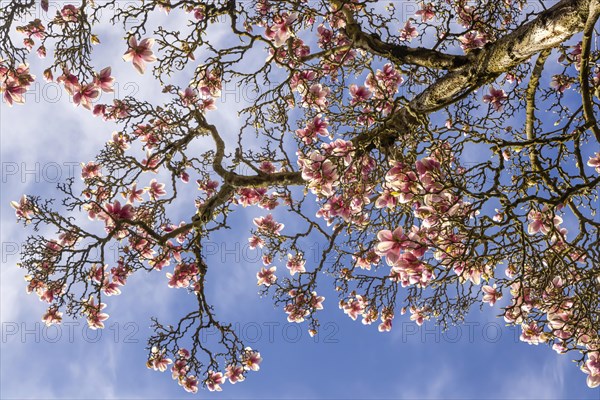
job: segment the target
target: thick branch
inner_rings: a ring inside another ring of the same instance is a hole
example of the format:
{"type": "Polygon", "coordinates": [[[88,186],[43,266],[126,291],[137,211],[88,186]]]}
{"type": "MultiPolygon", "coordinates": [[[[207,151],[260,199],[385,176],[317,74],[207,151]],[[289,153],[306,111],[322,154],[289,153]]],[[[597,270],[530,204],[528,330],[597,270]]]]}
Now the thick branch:
{"type": "Polygon", "coordinates": [[[383,126],[356,139],[359,143],[368,144],[378,137],[382,145],[391,143],[401,134],[412,131],[421,124],[423,117],[449,105],[528,59],[539,52],[556,47],[575,34],[582,31],[590,14],[597,13],[600,6],[598,0],[563,0],[551,8],[543,12],[535,19],[487,46],[479,53],[473,62],[445,75],[414,98],[407,106],[402,108],[383,126]]]}

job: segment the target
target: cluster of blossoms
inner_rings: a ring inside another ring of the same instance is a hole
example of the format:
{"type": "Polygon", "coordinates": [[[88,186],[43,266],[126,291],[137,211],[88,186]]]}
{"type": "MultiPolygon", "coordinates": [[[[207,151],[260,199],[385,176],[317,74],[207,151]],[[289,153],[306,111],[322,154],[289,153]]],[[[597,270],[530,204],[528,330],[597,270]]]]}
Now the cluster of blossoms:
{"type": "Polygon", "coordinates": [[[291,289],[288,293],[291,302],[290,302],[284,307],[284,311],[288,314],[287,321],[299,323],[303,322],[306,317],[316,311],[324,309],[322,303],[325,299],[323,296],[319,296],[315,291],[308,293],[300,292],[295,289],[291,289]]]}
{"type": "Polygon", "coordinates": [[[539,232],[546,235],[555,230],[562,236],[566,236],[566,229],[560,227],[563,221],[561,217],[557,215],[546,206],[540,211],[534,209],[530,210],[527,216],[529,222],[527,230],[530,235],[533,235],[539,232]]]}
{"type": "MultiPolygon", "coordinates": [[[[166,351],[153,346],[147,365],[149,369],[162,372],[166,371],[168,365],[173,364],[171,368],[172,378],[178,382],[187,392],[196,393],[200,382],[197,376],[190,373],[192,364],[190,351],[183,348],[178,351],[174,362],[166,356],[166,351]]],[[[232,384],[244,381],[246,371],[259,371],[262,358],[259,352],[252,350],[249,346],[242,351],[241,360],[238,364],[231,364],[227,365],[225,374],[209,370],[203,383],[209,391],[222,391],[221,385],[225,383],[226,379],[232,384]]]]}
{"type": "Polygon", "coordinates": [[[35,80],[35,76],[31,75],[29,69],[29,65],[25,64],[21,64],[14,70],[12,70],[2,64],[2,60],[0,58],[0,92],[6,104],[10,106],[14,103],[23,104],[25,101],[24,95],[35,80]]]}
{"type": "Polygon", "coordinates": [[[378,240],[374,250],[377,255],[384,257],[391,268],[391,279],[401,282],[402,286],[415,285],[425,287],[435,277],[431,266],[421,260],[428,249],[434,250],[434,256],[443,266],[452,268],[464,280],[468,279],[478,285],[482,271],[478,266],[455,260],[465,254],[466,233],[456,229],[453,221],[472,217],[475,213],[469,203],[464,201],[444,186],[445,179],[441,167],[440,159],[444,162],[449,160],[440,152],[431,156],[420,159],[411,167],[401,162],[391,161],[392,168],[387,172],[383,189],[374,206],[381,208],[393,209],[399,204],[410,204],[413,208],[414,216],[421,221],[420,226],[413,226],[406,233],[400,226],[393,231],[387,230],[380,231],[377,236],[378,240]]]}

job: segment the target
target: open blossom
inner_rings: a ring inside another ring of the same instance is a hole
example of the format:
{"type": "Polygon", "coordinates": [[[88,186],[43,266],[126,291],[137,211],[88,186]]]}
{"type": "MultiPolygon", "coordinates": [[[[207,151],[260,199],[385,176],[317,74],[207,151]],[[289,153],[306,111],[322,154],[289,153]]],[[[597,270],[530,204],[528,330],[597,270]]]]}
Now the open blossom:
{"type": "Polygon", "coordinates": [[[134,218],[135,212],[134,208],[130,204],[126,204],[122,207],[121,204],[118,200],[111,204],[110,203],[105,206],[107,214],[111,217],[116,220],[130,220],[134,218]]]}
{"type": "Polygon", "coordinates": [[[596,152],[592,158],[591,156],[587,162],[587,165],[591,167],[595,168],[596,172],[600,174],[600,152],[596,152]]]}
{"type": "Polygon", "coordinates": [[[327,108],[328,104],[327,97],[330,93],[330,88],[325,87],[321,84],[312,84],[308,90],[300,90],[300,94],[302,95],[302,107],[307,108],[313,108],[317,110],[322,111],[327,108]]]}
{"type": "Polygon", "coordinates": [[[429,319],[428,310],[426,307],[421,308],[411,307],[410,308],[410,314],[411,312],[410,320],[415,321],[419,326],[423,325],[424,321],[429,319]]]}
{"type": "Polygon", "coordinates": [[[155,200],[159,197],[166,195],[166,191],[164,190],[165,184],[161,183],[159,183],[156,179],[152,179],[150,182],[150,186],[145,188],[148,193],[151,200],[155,200]]]}
{"type": "Polygon", "coordinates": [[[488,285],[484,285],[482,288],[483,292],[485,293],[482,301],[486,303],[489,303],[491,307],[492,306],[494,305],[496,301],[502,297],[502,292],[496,289],[496,285],[493,285],[493,287],[488,285]]]}
{"type": "Polygon", "coordinates": [[[496,89],[490,86],[488,95],[484,95],[483,99],[484,103],[489,103],[493,107],[495,111],[501,111],[503,107],[502,103],[508,98],[504,90],[500,89],[496,89]]]}
{"type": "Polygon", "coordinates": [[[380,231],[377,235],[379,242],[376,246],[375,252],[381,256],[385,256],[389,264],[394,264],[399,259],[401,250],[405,248],[404,243],[407,239],[406,235],[403,232],[402,227],[397,227],[394,231],[384,230],[380,231]]]}
{"type": "Polygon", "coordinates": [[[426,3],[428,4],[423,3],[420,10],[418,10],[415,14],[418,16],[420,16],[423,22],[426,22],[433,19],[435,16],[435,12],[433,11],[433,7],[434,7],[432,3],[426,3]]]}
{"type": "Polygon", "coordinates": [[[83,180],[101,176],[101,166],[91,161],[86,164],[81,163],[82,173],[81,172],[82,178],[83,180]]]}
{"type": "Polygon", "coordinates": [[[458,38],[461,43],[461,48],[466,52],[475,49],[482,48],[486,44],[487,40],[485,36],[478,32],[470,32],[458,38]]]}
{"type": "Polygon", "coordinates": [[[600,352],[596,351],[588,353],[588,357],[585,363],[581,366],[581,370],[588,375],[587,379],[587,383],[588,387],[593,388],[600,386],[600,352]]]}
{"type": "Polygon", "coordinates": [[[400,34],[400,39],[404,41],[410,41],[414,38],[418,36],[419,34],[416,27],[412,26],[411,22],[409,19],[405,24],[405,26],[401,29],[400,34]]]}
{"type": "Polygon", "coordinates": [[[538,344],[546,342],[546,336],[543,331],[543,326],[538,326],[536,322],[532,322],[530,323],[523,323],[521,326],[522,330],[522,334],[520,336],[520,340],[529,344],[538,345],[538,344]]]}
{"type": "Polygon", "coordinates": [[[26,195],[23,195],[19,201],[20,202],[11,201],[11,205],[15,210],[16,217],[19,219],[24,219],[27,221],[29,221],[34,213],[34,207],[28,199],[26,195]]]}
{"type": "Polygon", "coordinates": [[[93,297],[90,298],[87,303],[85,311],[89,328],[94,330],[99,329],[103,329],[105,324],[102,322],[109,318],[108,314],[100,312],[106,307],[106,304],[104,303],[95,304],[93,297]]]}
{"type": "Polygon", "coordinates": [[[109,93],[114,92],[113,86],[115,78],[111,76],[111,67],[107,67],[103,69],[98,73],[97,73],[94,79],[94,85],[104,92],[109,93]]]}
{"type": "Polygon", "coordinates": [[[550,86],[557,91],[561,93],[563,93],[563,92],[571,87],[572,82],[570,78],[564,75],[554,75],[551,82],[550,81],[550,86]]]}
{"type": "Polygon", "coordinates": [[[224,383],[224,378],[222,373],[220,372],[209,371],[207,379],[205,381],[206,387],[207,387],[209,391],[222,391],[222,389],[220,385],[224,383]]]}
{"type": "Polygon", "coordinates": [[[273,284],[274,284],[277,279],[275,272],[277,268],[274,265],[273,267],[266,269],[268,268],[263,268],[258,272],[256,276],[258,281],[257,280],[257,285],[263,285],[268,287],[269,286],[273,284]]]}
{"type": "Polygon", "coordinates": [[[351,105],[355,105],[355,104],[364,102],[370,99],[372,94],[370,90],[365,86],[358,86],[355,84],[350,84],[349,91],[352,98],[351,105]]]}
{"type": "Polygon", "coordinates": [[[284,224],[276,222],[273,217],[271,213],[266,216],[262,217],[254,218],[253,222],[257,227],[258,231],[265,234],[270,234],[279,235],[279,232],[284,228],[284,224]]]}
{"type": "Polygon", "coordinates": [[[288,260],[286,264],[286,267],[290,270],[290,274],[293,276],[297,273],[302,273],[306,272],[305,267],[305,262],[306,262],[302,257],[301,255],[292,256],[291,254],[287,254],[288,260]]]}
{"type": "Polygon", "coordinates": [[[196,393],[198,390],[198,379],[193,375],[189,375],[191,376],[186,376],[181,382],[184,389],[188,392],[192,393],[196,393]]]}
{"type": "Polygon", "coordinates": [[[51,306],[44,315],[43,314],[42,321],[47,325],[45,326],[50,326],[54,324],[60,324],[62,321],[62,312],[59,312],[57,307],[51,306]]]}
{"type": "Polygon", "coordinates": [[[539,232],[547,234],[551,231],[553,227],[557,229],[562,234],[566,233],[558,228],[563,221],[561,217],[553,214],[552,212],[545,208],[540,211],[532,209],[527,216],[529,222],[528,227],[528,232],[531,236],[539,232]]]}
{"type": "Polygon", "coordinates": [[[122,56],[125,61],[132,61],[134,66],[139,73],[142,74],[144,73],[146,67],[146,63],[154,62],[157,60],[153,53],[151,49],[154,43],[154,39],[150,38],[143,39],[138,45],[137,39],[133,35],[129,39],[129,48],[127,52],[122,56]]]}
{"type": "Polygon", "coordinates": [[[362,314],[366,307],[366,303],[361,295],[356,295],[355,299],[344,302],[340,302],[340,308],[343,309],[344,313],[348,315],[351,319],[356,320],[358,316],[362,314]]]}
{"type": "Polygon", "coordinates": [[[231,384],[235,384],[235,383],[244,381],[245,380],[245,376],[243,375],[244,369],[242,366],[228,365],[226,369],[225,377],[228,378],[228,379],[231,384]]]}
{"type": "Polygon", "coordinates": [[[265,32],[265,36],[270,40],[271,40],[276,47],[280,47],[291,37],[293,33],[291,29],[291,26],[297,18],[297,14],[290,14],[284,13],[280,16],[274,16],[274,25],[268,26],[265,32]]]}
{"type": "Polygon", "coordinates": [[[245,347],[245,353],[243,359],[244,369],[247,370],[257,371],[260,369],[259,365],[262,361],[262,357],[261,357],[259,352],[253,350],[249,347],[245,347]]]}
{"type": "Polygon", "coordinates": [[[155,369],[153,370],[163,372],[167,369],[168,365],[173,363],[171,359],[167,358],[165,355],[165,351],[159,351],[158,347],[153,347],[151,356],[150,360],[146,364],[148,368],[155,369]]]}
{"type": "Polygon", "coordinates": [[[76,88],[74,92],[73,99],[73,103],[77,106],[81,104],[85,109],[92,110],[93,101],[97,99],[100,95],[100,91],[95,84],[91,84],[81,85],[76,88]]]}

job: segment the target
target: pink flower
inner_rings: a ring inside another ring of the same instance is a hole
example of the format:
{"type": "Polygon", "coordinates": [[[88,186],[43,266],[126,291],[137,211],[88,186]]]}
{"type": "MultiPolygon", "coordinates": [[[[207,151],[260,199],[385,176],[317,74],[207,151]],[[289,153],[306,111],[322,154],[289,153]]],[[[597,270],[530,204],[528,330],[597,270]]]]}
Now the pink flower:
{"type": "Polygon", "coordinates": [[[145,188],[148,192],[149,196],[151,200],[156,200],[158,197],[166,195],[166,191],[164,190],[165,184],[157,182],[157,180],[153,178],[150,182],[150,186],[145,188]]]}
{"type": "Polygon", "coordinates": [[[313,108],[317,110],[322,111],[327,108],[328,104],[327,97],[330,93],[330,89],[319,84],[312,84],[308,90],[302,89],[299,91],[302,96],[302,106],[305,108],[313,108]]]}
{"type": "Polygon", "coordinates": [[[297,14],[290,14],[284,13],[280,16],[276,16],[273,18],[274,24],[266,28],[265,34],[268,39],[272,41],[275,47],[280,47],[292,36],[291,26],[297,18],[297,14]]]}
{"type": "Polygon", "coordinates": [[[424,321],[429,319],[429,317],[427,314],[428,310],[427,307],[420,308],[412,307],[411,305],[410,310],[411,315],[410,320],[415,321],[420,327],[424,322],[424,321]]]}
{"type": "Polygon", "coordinates": [[[487,41],[486,37],[478,32],[470,32],[458,38],[461,43],[461,48],[466,52],[471,51],[469,50],[481,48],[485,45],[487,41]]]}
{"type": "Polygon", "coordinates": [[[581,370],[588,375],[587,379],[587,383],[588,387],[593,388],[600,386],[600,352],[596,351],[588,353],[588,358],[586,362],[581,366],[581,370]]]}
{"type": "Polygon", "coordinates": [[[377,235],[379,242],[376,246],[375,252],[381,256],[385,256],[388,262],[389,263],[394,264],[399,259],[401,250],[405,247],[403,244],[407,239],[406,235],[403,232],[402,227],[397,227],[394,231],[384,230],[380,231],[377,235]]]}
{"type": "Polygon", "coordinates": [[[83,107],[89,110],[92,110],[92,102],[98,98],[100,94],[100,90],[93,84],[87,84],[82,86],[78,86],[74,93],[73,98],[74,104],[77,106],[81,104],[83,107]]]}
{"type": "Polygon", "coordinates": [[[351,319],[356,320],[358,316],[362,314],[366,307],[366,303],[361,295],[356,295],[356,299],[349,301],[340,303],[340,308],[342,308],[345,314],[347,314],[351,319]]]}
{"type": "Polygon", "coordinates": [[[83,180],[101,176],[101,166],[91,161],[86,164],[81,163],[82,171],[81,175],[83,180]]]}
{"type": "Polygon", "coordinates": [[[560,93],[564,93],[563,92],[571,87],[571,79],[568,77],[564,75],[554,75],[550,84],[550,86],[560,93]]]}
{"type": "Polygon", "coordinates": [[[244,356],[243,361],[245,371],[246,370],[258,371],[260,369],[259,365],[262,361],[262,359],[259,352],[253,351],[250,347],[246,347],[244,356]]]}
{"type": "Polygon", "coordinates": [[[172,364],[172,360],[165,357],[165,351],[159,351],[157,347],[152,347],[152,354],[151,359],[147,362],[147,367],[155,370],[156,371],[165,372],[169,364],[172,364]]]}
{"type": "Polygon", "coordinates": [[[284,224],[279,223],[274,220],[272,214],[268,214],[267,216],[263,217],[254,218],[253,222],[257,227],[258,231],[262,233],[269,234],[279,235],[279,232],[284,228],[284,224]]]}
{"type": "Polygon", "coordinates": [[[23,96],[26,92],[27,88],[23,86],[17,81],[11,78],[9,78],[4,85],[0,85],[0,92],[4,92],[3,98],[8,105],[11,106],[15,103],[20,104],[24,104],[25,100],[23,96]]]}
{"type": "Polygon", "coordinates": [[[593,157],[591,155],[587,163],[587,165],[591,167],[595,168],[596,172],[600,174],[600,152],[596,152],[593,157]]]}
{"type": "Polygon", "coordinates": [[[508,98],[504,90],[500,89],[496,89],[490,86],[489,90],[489,94],[484,96],[483,99],[484,103],[489,103],[493,107],[495,111],[501,111],[503,107],[501,103],[508,98]]]}
{"type": "Polygon", "coordinates": [[[305,268],[304,266],[306,261],[303,259],[301,255],[292,256],[291,254],[287,254],[288,260],[286,264],[286,267],[290,270],[290,274],[293,276],[297,273],[302,273],[306,272],[305,268]]]}
{"type": "Polygon", "coordinates": [[[349,88],[350,94],[352,98],[351,105],[353,105],[367,101],[371,97],[372,93],[367,87],[363,86],[358,86],[355,84],[351,84],[349,88]]]}
{"type": "Polygon", "coordinates": [[[277,279],[276,275],[275,277],[275,272],[277,268],[274,266],[268,269],[266,268],[261,268],[261,269],[257,274],[256,276],[258,281],[257,285],[271,286],[270,285],[274,284],[277,279]]]}
{"type": "Polygon", "coordinates": [[[400,32],[400,39],[404,41],[409,41],[409,42],[414,38],[418,36],[419,34],[416,28],[417,27],[412,26],[411,22],[412,21],[408,20],[403,28],[400,32]]]}
{"type": "Polygon", "coordinates": [[[244,370],[242,366],[227,365],[226,370],[225,377],[228,378],[230,383],[233,384],[244,381],[245,380],[245,376],[243,374],[244,370]]]}
{"type": "Polygon", "coordinates": [[[252,250],[256,249],[257,247],[262,248],[264,247],[264,240],[257,236],[253,236],[248,239],[249,243],[249,248],[252,250]]]}
{"type": "Polygon", "coordinates": [[[43,314],[42,321],[47,325],[45,326],[50,326],[54,324],[60,324],[62,321],[62,312],[59,312],[57,307],[53,306],[51,306],[44,315],[43,314]]]}
{"type": "Polygon", "coordinates": [[[118,200],[111,204],[110,203],[106,205],[106,210],[109,216],[117,220],[130,220],[134,218],[135,212],[134,208],[129,204],[122,206],[118,200]]]}
{"type": "Polygon", "coordinates": [[[122,56],[125,61],[132,61],[134,66],[140,74],[143,74],[145,70],[145,63],[148,62],[149,63],[154,62],[157,60],[153,53],[151,49],[154,43],[154,39],[150,38],[143,39],[138,45],[136,38],[132,35],[129,39],[129,48],[127,52],[122,56]]]}
{"type": "Polygon", "coordinates": [[[24,219],[27,221],[29,221],[34,213],[34,208],[28,199],[26,195],[23,195],[19,201],[20,202],[11,201],[11,205],[15,210],[16,217],[19,219],[24,219]]]}
{"type": "Polygon", "coordinates": [[[421,17],[422,18],[422,22],[426,22],[434,18],[435,14],[433,10],[433,6],[432,2],[427,4],[423,3],[420,10],[418,10],[415,14],[421,17]]]}
{"type": "Polygon", "coordinates": [[[135,182],[131,188],[130,188],[128,192],[123,192],[123,197],[127,199],[127,204],[132,204],[136,201],[142,202],[143,200],[142,195],[146,190],[145,188],[141,189],[137,189],[137,185],[135,182]]]}
{"type": "Polygon", "coordinates": [[[529,344],[538,345],[538,344],[546,342],[546,336],[543,331],[543,327],[537,325],[535,321],[528,324],[524,323],[521,326],[522,330],[522,334],[520,336],[520,340],[529,344]]]}
{"type": "Polygon", "coordinates": [[[96,76],[94,80],[94,84],[104,92],[113,92],[113,86],[115,78],[111,76],[111,67],[106,67],[99,72],[96,76]]]}
{"type": "Polygon", "coordinates": [[[222,389],[220,385],[224,383],[224,378],[222,373],[220,372],[215,372],[211,370],[211,371],[208,372],[208,377],[205,382],[207,387],[209,391],[222,391],[222,389]]]}
{"type": "Polygon", "coordinates": [[[94,330],[99,329],[103,329],[105,324],[102,322],[109,318],[108,314],[102,313],[101,312],[107,305],[104,303],[95,304],[92,296],[87,303],[85,311],[84,311],[87,315],[87,320],[89,328],[94,330]]]}
{"type": "Polygon", "coordinates": [[[187,392],[196,393],[198,390],[198,380],[195,376],[191,375],[190,376],[186,376],[182,381],[182,385],[187,392]]]}
{"type": "Polygon", "coordinates": [[[483,292],[485,293],[482,301],[485,303],[489,303],[491,307],[492,306],[494,305],[496,301],[502,297],[502,295],[501,291],[496,290],[496,286],[494,283],[493,287],[488,285],[484,285],[482,288],[483,292]]]}

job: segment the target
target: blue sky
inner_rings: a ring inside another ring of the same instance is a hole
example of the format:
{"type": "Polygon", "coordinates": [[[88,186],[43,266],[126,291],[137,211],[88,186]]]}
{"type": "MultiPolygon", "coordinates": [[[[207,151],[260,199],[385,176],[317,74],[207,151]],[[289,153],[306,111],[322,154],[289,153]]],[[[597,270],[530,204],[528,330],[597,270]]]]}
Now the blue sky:
{"type": "MultiPolygon", "coordinates": [[[[114,127],[71,105],[66,93],[57,91],[58,86],[38,80],[25,106],[10,108],[0,104],[2,183],[0,210],[2,253],[2,267],[0,271],[0,320],[2,324],[0,397],[9,399],[46,398],[161,398],[390,398],[473,399],[482,397],[504,399],[550,398],[555,399],[600,399],[600,391],[587,388],[584,374],[565,356],[558,355],[545,346],[532,346],[519,342],[517,328],[506,328],[496,309],[473,310],[465,325],[443,333],[430,322],[419,328],[406,317],[396,317],[392,333],[378,333],[375,325],[367,326],[351,320],[339,310],[334,292],[323,285],[320,293],[326,297],[325,310],[321,312],[322,332],[315,338],[309,338],[305,325],[288,324],[284,311],[274,308],[270,299],[258,297],[255,275],[260,266],[255,253],[245,248],[252,217],[265,214],[264,210],[250,208],[237,211],[235,230],[215,234],[210,257],[209,296],[222,320],[232,322],[252,347],[260,350],[263,360],[260,372],[249,375],[243,384],[224,384],[222,393],[188,394],[171,379],[169,374],[147,370],[145,344],[152,315],[165,322],[176,321],[189,300],[185,292],[167,288],[164,272],[132,275],[121,296],[110,298],[108,327],[97,337],[98,332],[88,330],[84,320],[70,321],[60,327],[46,328],[40,319],[45,307],[37,298],[26,294],[22,271],[16,267],[19,246],[31,232],[16,224],[10,202],[25,193],[54,197],[56,181],[69,176],[75,163],[91,161],[102,144],[109,139],[114,127]]],[[[134,94],[143,99],[160,99],[160,90],[149,75],[139,76],[131,65],[119,60],[125,46],[110,26],[102,26],[99,32],[104,44],[96,55],[98,69],[106,66],[101,60],[114,59],[113,74],[118,77],[119,96],[134,94]]],[[[243,103],[220,102],[208,120],[227,128],[224,135],[232,141],[240,123],[232,109],[241,107],[243,103]]],[[[41,78],[42,64],[36,60],[31,62],[34,74],[41,78]]],[[[216,41],[224,35],[217,29],[213,34],[216,41]]],[[[103,103],[112,99],[104,94],[103,103]]]]}

